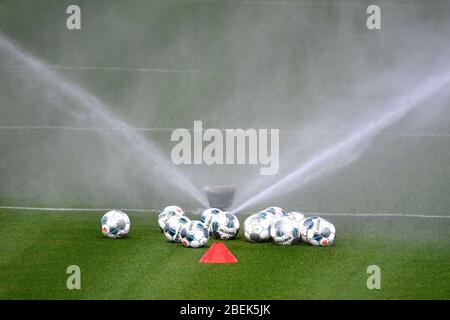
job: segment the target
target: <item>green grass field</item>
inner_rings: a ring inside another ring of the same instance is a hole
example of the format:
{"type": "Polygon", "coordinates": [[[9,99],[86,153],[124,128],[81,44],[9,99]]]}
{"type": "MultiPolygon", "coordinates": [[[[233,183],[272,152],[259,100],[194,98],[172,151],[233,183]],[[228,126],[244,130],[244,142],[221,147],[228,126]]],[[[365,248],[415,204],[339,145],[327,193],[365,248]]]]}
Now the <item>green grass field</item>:
{"type": "MultiPolygon", "coordinates": [[[[331,217],[337,228],[337,240],[335,246],[328,248],[317,248],[301,244],[282,248],[272,243],[254,244],[244,241],[242,231],[237,239],[225,243],[240,262],[229,265],[204,265],[197,262],[208,248],[196,249],[183,248],[180,244],[167,243],[158,228],[155,214],[141,213],[131,213],[132,229],[129,238],[117,240],[106,239],[102,236],[99,225],[101,213],[71,212],[14,211],[2,210],[0,216],[2,223],[2,235],[0,259],[0,299],[450,299],[450,293],[450,219],[427,219],[400,217],[331,217]],[[67,290],[66,285],[67,276],[66,270],[69,265],[78,265],[81,269],[81,290],[67,290]],[[370,290],[366,288],[367,267],[374,264],[381,268],[381,290],[370,290]]],[[[241,224],[245,216],[240,216],[241,224]]]]}
{"type": "Polygon", "coordinates": [[[160,154],[169,160],[172,148],[171,134],[175,128],[192,128],[194,121],[202,120],[205,128],[280,129],[280,170],[277,176],[260,176],[259,165],[179,165],[180,172],[199,190],[206,185],[236,184],[236,207],[287,176],[347,136],[414,97],[432,75],[447,75],[450,2],[443,0],[378,1],[382,11],[382,30],[369,30],[366,26],[368,1],[352,0],[251,0],[137,0],[131,1],[77,0],[81,8],[82,30],[66,29],[67,10],[73,0],[0,0],[0,225],[0,299],[450,299],[450,139],[450,108],[447,88],[428,96],[413,111],[347,156],[327,160],[330,168],[301,187],[315,172],[284,184],[286,190],[253,204],[262,208],[274,205],[307,212],[362,213],[400,213],[404,216],[327,216],[337,227],[337,241],[332,248],[317,248],[302,244],[280,248],[273,243],[254,244],[244,241],[242,229],[237,239],[225,243],[240,262],[232,265],[202,265],[198,261],[208,248],[189,249],[167,242],[158,227],[155,213],[128,211],[132,224],[128,239],[114,240],[104,238],[99,227],[103,211],[20,210],[24,207],[69,208],[104,208],[115,207],[156,209],[176,203],[189,212],[201,206],[182,186],[184,180],[172,179],[151,160],[160,154]],[[81,267],[81,290],[67,290],[67,269],[71,264],[81,267]],[[381,290],[369,290],[366,285],[368,265],[381,267],[381,290]],[[142,140],[124,140],[122,124],[129,126],[142,140]],[[141,141],[151,142],[156,148],[144,146],[141,141]],[[36,67],[35,58],[45,67],[36,67]]]}

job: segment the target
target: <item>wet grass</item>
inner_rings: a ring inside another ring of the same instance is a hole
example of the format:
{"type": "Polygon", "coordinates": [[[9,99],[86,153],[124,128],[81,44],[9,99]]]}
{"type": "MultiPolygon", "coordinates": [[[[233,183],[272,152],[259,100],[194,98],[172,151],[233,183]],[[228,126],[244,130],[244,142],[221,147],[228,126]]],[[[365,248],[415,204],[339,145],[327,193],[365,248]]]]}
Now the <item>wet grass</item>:
{"type": "Polygon", "coordinates": [[[336,245],[330,248],[317,248],[301,244],[282,248],[272,243],[254,244],[246,242],[241,233],[237,239],[225,243],[239,260],[239,264],[225,265],[204,265],[197,262],[207,249],[187,249],[178,244],[167,243],[158,228],[155,214],[131,213],[132,229],[128,239],[114,240],[104,238],[100,232],[99,221],[102,214],[73,212],[56,213],[1,210],[0,217],[3,224],[0,259],[0,299],[7,299],[450,299],[450,272],[448,268],[450,260],[450,219],[336,217],[332,219],[338,229],[336,245]],[[81,290],[67,290],[66,283],[69,276],[66,272],[68,265],[78,265],[81,269],[81,290]],[[367,290],[368,265],[378,265],[381,269],[381,290],[367,290]]]}

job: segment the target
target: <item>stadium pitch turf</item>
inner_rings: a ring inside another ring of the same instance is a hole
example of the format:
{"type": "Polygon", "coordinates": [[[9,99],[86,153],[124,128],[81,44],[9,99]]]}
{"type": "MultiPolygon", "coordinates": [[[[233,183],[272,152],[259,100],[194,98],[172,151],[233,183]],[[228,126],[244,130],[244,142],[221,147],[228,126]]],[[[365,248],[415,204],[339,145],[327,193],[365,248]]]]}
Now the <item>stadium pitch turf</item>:
{"type": "MultiPolygon", "coordinates": [[[[197,262],[207,249],[188,249],[179,244],[168,243],[158,228],[156,214],[133,212],[129,214],[132,224],[130,236],[126,239],[114,240],[104,238],[99,227],[101,212],[52,212],[5,210],[0,210],[2,229],[0,261],[0,299],[450,299],[450,219],[407,217],[355,217],[341,216],[331,217],[337,228],[337,239],[334,247],[326,248],[311,247],[304,244],[282,247],[273,243],[253,244],[245,241],[241,230],[236,240],[226,242],[227,246],[239,260],[239,264],[221,265],[205,265],[197,262]],[[68,290],[65,283],[70,275],[65,272],[70,265],[78,265],[81,270],[81,290],[68,290]],[[378,265],[381,270],[381,290],[368,290],[366,283],[368,277],[367,270],[368,265],[378,265]]],[[[246,216],[238,216],[242,224],[246,216]]]]}

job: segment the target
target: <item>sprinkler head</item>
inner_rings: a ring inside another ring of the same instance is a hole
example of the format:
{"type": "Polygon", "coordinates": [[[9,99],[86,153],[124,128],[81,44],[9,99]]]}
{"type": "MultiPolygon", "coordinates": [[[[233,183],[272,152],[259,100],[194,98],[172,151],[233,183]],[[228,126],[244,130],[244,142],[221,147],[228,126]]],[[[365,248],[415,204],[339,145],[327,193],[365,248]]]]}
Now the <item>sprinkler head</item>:
{"type": "Polygon", "coordinates": [[[235,186],[227,185],[229,186],[207,186],[202,189],[206,192],[208,201],[211,208],[217,208],[221,210],[224,210],[230,207],[232,204],[235,192],[235,186]]]}

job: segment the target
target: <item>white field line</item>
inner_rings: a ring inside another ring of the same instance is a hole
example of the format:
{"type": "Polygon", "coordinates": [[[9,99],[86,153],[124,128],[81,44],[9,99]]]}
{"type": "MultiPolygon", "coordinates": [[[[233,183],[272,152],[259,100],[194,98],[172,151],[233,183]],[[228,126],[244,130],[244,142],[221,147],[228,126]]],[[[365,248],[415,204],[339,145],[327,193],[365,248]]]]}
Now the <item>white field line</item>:
{"type": "Polygon", "coordinates": [[[62,126],[0,126],[0,130],[62,130],[85,131],[121,131],[125,130],[142,131],[156,131],[154,132],[172,131],[176,128],[146,128],[124,127],[84,127],[62,126]]]}
{"type": "MultiPolygon", "coordinates": [[[[262,6],[266,5],[273,6],[295,6],[328,6],[333,4],[333,1],[306,1],[282,0],[278,1],[274,0],[225,0],[221,1],[215,0],[153,0],[156,2],[162,2],[185,3],[195,3],[216,4],[225,5],[223,4],[240,5],[258,5],[262,6]]],[[[339,3],[340,5],[351,6],[364,6],[364,3],[354,1],[350,0],[340,0],[339,3]]],[[[382,5],[391,6],[414,6],[414,3],[410,3],[404,2],[396,3],[393,1],[382,5]]],[[[443,2],[437,3],[432,2],[430,5],[439,6],[446,6],[447,4],[443,2]]]]}
{"type": "Polygon", "coordinates": [[[139,72],[162,73],[207,73],[209,72],[192,69],[178,69],[156,68],[134,68],[124,67],[92,66],[75,66],[55,65],[51,65],[50,68],[65,70],[85,70],[89,71],[93,70],[98,71],[96,70],[103,71],[116,71],[139,72]]]}
{"type": "MultiPolygon", "coordinates": [[[[67,70],[90,71],[108,71],[131,72],[156,73],[169,73],[180,74],[184,73],[188,74],[192,73],[197,74],[209,74],[210,72],[192,69],[179,69],[157,68],[134,68],[128,67],[106,66],[80,66],[58,65],[49,65],[48,67],[52,69],[67,70]]],[[[9,69],[29,69],[29,67],[21,65],[8,65],[4,64],[0,66],[0,68],[9,69]]]]}
{"type": "Polygon", "coordinates": [[[403,217],[420,218],[443,219],[450,219],[450,215],[432,215],[414,214],[392,213],[317,213],[311,212],[313,213],[308,213],[305,215],[310,216],[315,216],[313,215],[322,216],[341,216],[362,217],[403,217]]]}
{"type": "MultiPolygon", "coordinates": [[[[62,130],[85,131],[120,131],[127,130],[157,132],[170,132],[179,128],[157,128],[135,127],[86,127],[64,126],[0,126],[0,130],[62,130]]],[[[388,136],[409,137],[450,137],[450,133],[409,133],[394,132],[390,133],[380,133],[380,135],[388,136]]],[[[282,134],[289,134],[312,135],[343,135],[343,132],[323,131],[288,130],[278,130],[282,134]]],[[[225,128],[217,128],[218,130],[225,131],[225,128]]],[[[190,131],[194,131],[191,127],[186,129],[190,131]]]]}
{"type": "MultiPolygon", "coordinates": [[[[113,209],[113,208],[70,208],[66,207],[62,208],[46,207],[38,207],[16,206],[0,206],[0,209],[14,210],[18,210],[18,211],[22,210],[27,211],[25,210],[34,211],[52,211],[63,212],[67,211],[78,212],[94,212],[100,211],[105,212],[113,209]]],[[[134,212],[160,212],[161,210],[146,209],[126,208],[128,209],[122,208],[115,208],[114,209],[125,210],[123,211],[134,212]]]]}
{"type": "MultiPolygon", "coordinates": [[[[414,214],[392,213],[329,213],[307,212],[306,215],[311,216],[317,215],[318,216],[337,216],[360,217],[401,217],[414,218],[437,219],[450,219],[450,215],[432,215],[414,214]]],[[[71,208],[65,207],[61,208],[47,207],[39,207],[17,206],[0,206],[0,209],[15,210],[44,211],[55,212],[65,212],[69,211],[74,212],[96,212],[98,211],[105,212],[113,208],[71,208]]],[[[118,209],[130,212],[147,212],[158,213],[162,210],[154,209],[123,208],[116,208],[118,209]]],[[[244,212],[241,214],[249,214],[253,212],[244,212]]],[[[199,212],[192,210],[188,213],[192,213],[199,212]]]]}

